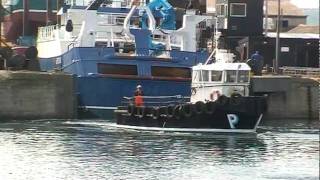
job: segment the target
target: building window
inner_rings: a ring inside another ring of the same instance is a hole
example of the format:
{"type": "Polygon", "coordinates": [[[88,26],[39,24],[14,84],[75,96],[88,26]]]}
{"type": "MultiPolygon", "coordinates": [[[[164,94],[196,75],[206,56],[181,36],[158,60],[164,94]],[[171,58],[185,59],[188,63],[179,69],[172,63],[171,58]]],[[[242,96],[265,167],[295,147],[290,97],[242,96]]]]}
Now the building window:
{"type": "Polygon", "coordinates": [[[282,27],[284,28],[288,28],[289,25],[288,20],[282,20],[282,27]]]}
{"type": "Polygon", "coordinates": [[[191,78],[191,69],[189,68],[171,67],[151,66],[151,72],[152,76],[157,77],[168,77],[177,78],[175,77],[184,78],[191,78]]]}
{"type": "Polygon", "coordinates": [[[223,17],[227,15],[227,5],[223,4],[217,4],[216,6],[216,10],[217,16],[223,17]]]}
{"type": "Polygon", "coordinates": [[[231,3],[230,6],[230,16],[237,17],[246,17],[246,3],[231,3]]]}
{"type": "Polygon", "coordinates": [[[137,68],[137,66],[135,65],[130,65],[112,64],[106,64],[98,63],[98,73],[102,74],[113,75],[138,75],[137,68]]]}

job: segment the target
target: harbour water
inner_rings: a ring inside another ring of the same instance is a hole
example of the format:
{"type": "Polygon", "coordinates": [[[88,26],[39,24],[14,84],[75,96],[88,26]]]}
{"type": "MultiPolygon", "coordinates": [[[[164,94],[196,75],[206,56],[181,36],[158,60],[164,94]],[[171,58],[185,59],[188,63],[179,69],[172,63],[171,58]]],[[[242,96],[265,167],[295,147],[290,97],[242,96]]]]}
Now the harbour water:
{"type": "Polygon", "coordinates": [[[86,120],[38,120],[36,121],[9,121],[0,123],[0,179],[30,179],[34,180],[51,179],[165,179],[197,179],[201,180],[224,179],[279,179],[283,180],[302,179],[319,179],[319,122],[295,121],[278,121],[262,124],[257,135],[200,134],[152,132],[143,132],[120,129],[108,126],[110,122],[86,120]]]}

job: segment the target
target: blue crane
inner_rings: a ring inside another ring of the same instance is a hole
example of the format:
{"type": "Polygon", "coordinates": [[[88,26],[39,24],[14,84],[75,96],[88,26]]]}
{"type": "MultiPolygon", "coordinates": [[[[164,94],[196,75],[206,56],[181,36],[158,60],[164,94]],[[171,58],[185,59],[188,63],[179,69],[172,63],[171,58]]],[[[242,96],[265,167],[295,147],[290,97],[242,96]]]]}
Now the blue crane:
{"type": "MultiPolygon", "coordinates": [[[[167,0],[152,0],[151,2],[147,4],[148,9],[149,8],[156,19],[158,23],[157,22],[158,26],[162,29],[169,30],[176,30],[176,19],[175,12],[173,8],[167,0]]],[[[144,13],[142,17],[142,28],[146,28],[147,27],[146,20],[148,18],[146,13],[144,13]]]]}

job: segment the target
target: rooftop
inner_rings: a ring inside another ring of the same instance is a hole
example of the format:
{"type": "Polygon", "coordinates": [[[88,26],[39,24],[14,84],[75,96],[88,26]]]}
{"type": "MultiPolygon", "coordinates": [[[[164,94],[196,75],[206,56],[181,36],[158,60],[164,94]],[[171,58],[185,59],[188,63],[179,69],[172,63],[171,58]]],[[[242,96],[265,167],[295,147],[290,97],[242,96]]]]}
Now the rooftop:
{"type": "Polygon", "coordinates": [[[319,34],[319,26],[313,26],[300,24],[300,25],[294,28],[287,32],[290,33],[306,33],[319,34]]]}
{"type": "MultiPolygon", "coordinates": [[[[319,39],[319,34],[309,33],[280,33],[280,38],[286,38],[291,39],[289,38],[302,39],[319,39]]],[[[274,32],[269,32],[267,36],[268,37],[272,38],[276,38],[276,33],[274,32]]]]}
{"type": "MultiPolygon", "coordinates": [[[[281,0],[281,6],[280,4],[282,11],[283,9],[283,15],[286,16],[306,16],[303,11],[303,10],[299,8],[290,2],[291,1],[285,0],[281,0]]],[[[268,15],[270,16],[279,14],[278,13],[278,1],[276,0],[268,0],[268,15]]]]}

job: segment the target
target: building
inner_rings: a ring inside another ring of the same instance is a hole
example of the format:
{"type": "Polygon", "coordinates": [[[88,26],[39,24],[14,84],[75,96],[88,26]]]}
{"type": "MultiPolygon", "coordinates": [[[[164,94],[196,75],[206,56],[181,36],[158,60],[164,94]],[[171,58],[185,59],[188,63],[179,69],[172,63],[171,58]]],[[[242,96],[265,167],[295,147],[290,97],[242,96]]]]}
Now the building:
{"type": "MultiPolygon", "coordinates": [[[[279,67],[285,66],[304,67],[312,67],[316,68],[320,67],[319,62],[319,26],[300,25],[287,32],[280,33],[280,46],[279,67]]],[[[241,54],[241,60],[245,61],[246,59],[250,57],[250,54],[257,50],[264,56],[264,63],[272,67],[274,63],[275,58],[276,40],[276,32],[269,32],[262,38],[255,38],[249,37],[238,41],[238,47],[237,47],[241,54]]]]}
{"type": "Polygon", "coordinates": [[[13,43],[17,43],[17,41],[21,41],[17,44],[24,45],[31,45],[35,43],[35,37],[39,26],[44,26],[48,24],[56,24],[57,20],[56,13],[57,5],[60,0],[16,0],[14,1],[3,1],[3,5],[6,9],[3,19],[3,33],[5,38],[9,41],[13,43]]]}
{"type": "MultiPolygon", "coordinates": [[[[281,14],[281,18],[280,22],[281,32],[286,32],[300,25],[301,24],[306,24],[307,22],[307,15],[304,14],[303,10],[299,8],[293,4],[288,0],[281,0],[280,2],[281,14]]],[[[271,31],[275,32],[276,30],[277,19],[278,13],[278,0],[265,0],[265,7],[269,7],[268,8],[267,12],[265,9],[264,18],[268,17],[269,18],[268,23],[268,30],[271,31]]]]}
{"type": "Polygon", "coordinates": [[[221,33],[220,44],[220,48],[230,49],[231,50],[235,50],[238,45],[238,41],[244,38],[250,37],[261,38],[263,35],[263,0],[257,0],[253,1],[247,0],[216,0],[216,14],[218,22],[218,29],[221,33]]]}
{"type": "MultiPolygon", "coordinates": [[[[259,51],[264,57],[266,65],[273,66],[275,58],[276,37],[276,33],[274,32],[263,33],[264,5],[265,4],[263,0],[257,0],[253,1],[249,0],[216,0],[215,5],[215,14],[218,18],[218,28],[222,33],[222,40],[223,48],[229,49],[238,55],[237,59],[244,62],[248,60],[255,51],[259,51]]],[[[287,31],[280,34],[280,50],[279,67],[284,66],[315,67],[319,67],[319,26],[305,26],[307,16],[303,15],[303,11],[292,4],[287,0],[281,0],[281,7],[283,8],[281,21],[282,31],[287,31]]],[[[268,0],[269,19],[272,20],[272,24],[276,24],[277,10],[277,0],[268,0]]],[[[213,9],[207,7],[207,10],[213,9]]]]}
{"type": "MultiPolygon", "coordinates": [[[[305,15],[303,9],[301,9],[296,6],[289,1],[291,0],[281,0],[280,3],[282,15],[281,18],[281,31],[284,32],[288,31],[293,28],[296,27],[301,24],[306,24],[307,22],[307,15],[305,15]]],[[[274,32],[276,31],[277,18],[278,12],[278,0],[264,0],[264,9],[263,14],[265,18],[267,17],[269,18],[268,23],[268,30],[274,32]]],[[[206,3],[206,13],[208,14],[215,15],[217,12],[217,15],[225,12],[226,13],[231,10],[230,6],[227,6],[223,8],[225,9],[221,9],[221,5],[220,4],[224,1],[214,0],[207,0],[206,3]],[[216,9],[217,3],[220,8],[216,9]]],[[[246,0],[248,1],[242,1],[242,3],[245,2],[249,3],[250,1],[246,0]]]]}

